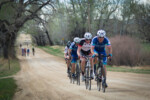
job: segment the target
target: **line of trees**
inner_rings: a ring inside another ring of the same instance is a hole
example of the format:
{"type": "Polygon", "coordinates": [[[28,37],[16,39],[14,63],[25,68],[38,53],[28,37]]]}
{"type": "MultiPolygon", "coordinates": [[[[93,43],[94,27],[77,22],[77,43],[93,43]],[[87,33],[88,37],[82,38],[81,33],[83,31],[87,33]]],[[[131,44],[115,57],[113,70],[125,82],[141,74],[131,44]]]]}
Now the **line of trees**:
{"type": "Polygon", "coordinates": [[[15,57],[14,48],[15,43],[17,35],[23,31],[26,33],[31,34],[34,42],[38,45],[46,45],[61,44],[66,41],[71,40],[76,36],[83,37],[84,33],[88,31],[95,35],[98,29],[103,29],[107,31],[107,36],[122,35],[129,35],[133,37],[140,37],[141,40],[145,40],[150,42],[150,14],[149,16],[150,8],[150,4],[145,4],[140,1],[142,0],[83,0],[63,0],[64,2],[61,0],[0,0],[0,55],[3,55],[7,59],[9,54],[11,57],[15,57]]]}
{"type": "Polygon", "coordinates": [[[42,19],[38,16],[40,16],[39,10],[40,12],[40,10],[48,5],[48,6],[53,7],[53,1],[51,0],[0,0],[0,55],[4,54],[3,55],[3,57],[6,58],[11,57],[15,57],[15,44],[16,38],[18,34],[18,33],[26,22],[30,20],[37,19],[42,19]]]}
{"type": "Polygon", "coordinates": [[[145,4],[140,1],[142,0],[90,0],[63,0],[66,2],[61,2],[58,0],[56,0],[55,5],[56,11],[52,16],[48,17],[44,16],[47,18],[47,28],[51,36],[54,43],[55,44],[60,44],[62,43],[61,39],[65,38],[65,40],[71,40],[76,36],[83,37],[83,34],[87,31],[91,32],[94,35],[96,35],[97,30],[101,29],[105,29],[108,34],[108,36],[121,35],[129,35],[133,37],[139,37],[143,40],[150,42],[150,35],[149,30],[150,25],[149,20],[150,14],[149,16],[150,8],[150,4],[145,4]]]}

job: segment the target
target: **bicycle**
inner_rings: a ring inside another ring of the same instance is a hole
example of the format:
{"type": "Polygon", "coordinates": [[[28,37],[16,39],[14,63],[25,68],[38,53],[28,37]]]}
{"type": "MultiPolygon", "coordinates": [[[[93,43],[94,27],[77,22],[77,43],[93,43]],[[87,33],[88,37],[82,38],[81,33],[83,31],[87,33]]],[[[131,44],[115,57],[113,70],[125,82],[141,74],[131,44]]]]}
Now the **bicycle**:
{"type": "Polygon", "coordinates": [[[103,74],[106,75],[103,63],[103,57],[109,57],[109,55],[106,56],[102,55],[98,55],[100,56],[96,56],[94,57],[98,57],[99,61],[98,59],[98,66],[96,70],[96,76],[97,86],[97,90],[100,91],[101,89],[101,85],[102,87],[103,92],[105,92],[106,86],[105,78],[104,80],[103,74]],[[102,79],[103,77],[103,81],[102,79]]]}
{"type": "Polygon", "coordinates": [[[86,63],[85,66],[86,64],[85,69],[85,83],[86,89],[92,90],[91,89],[91,78],[92,80],[91,76],[91,72],[90,74],[91,68],[90,59],[88,59],[92,56],[82,56],[86,59],[86,63]]]}
{"type": "MultiPolygon", "coordinates": [[[[70,80],[70,82],[74,84],[75,82],[76,81],[77,81],[77,85],[80,85],[80,63],[79,65],[80,61],[77,57],[76,60],[77,58],[77,62],[75,72],[75,77],[72,77],[71,69],[70,71],[71,75],[70,80]]],[[[70,76],[70,75],[69,74],[69,76],[70,76]]]]}

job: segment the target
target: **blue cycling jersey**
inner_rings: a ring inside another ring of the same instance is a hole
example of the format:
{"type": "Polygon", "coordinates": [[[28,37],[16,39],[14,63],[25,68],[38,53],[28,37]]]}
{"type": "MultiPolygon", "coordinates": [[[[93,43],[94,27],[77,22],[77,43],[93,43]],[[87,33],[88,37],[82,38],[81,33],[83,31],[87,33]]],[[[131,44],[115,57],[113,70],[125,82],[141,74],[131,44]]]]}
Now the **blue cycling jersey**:
{"type": "Polygon", "coordinates": [[[75,45],[75,42],[72,42],[69,48],[70,49],[72,49],[71,55],[77,56],[77,52],[78,46],[75,45]]]}
{"type": "Polygon", "coordinates": [[[105,45],[111,45],[111,44],[108,38],[106,37],[105,36],[103,42],[100,43],[98,40],[98,36],[95,36],[92,40],[92,44],[91,42],[92,46],[96,46],[94,48],[95,51],[101,52],[105,52],[105,45]]]}

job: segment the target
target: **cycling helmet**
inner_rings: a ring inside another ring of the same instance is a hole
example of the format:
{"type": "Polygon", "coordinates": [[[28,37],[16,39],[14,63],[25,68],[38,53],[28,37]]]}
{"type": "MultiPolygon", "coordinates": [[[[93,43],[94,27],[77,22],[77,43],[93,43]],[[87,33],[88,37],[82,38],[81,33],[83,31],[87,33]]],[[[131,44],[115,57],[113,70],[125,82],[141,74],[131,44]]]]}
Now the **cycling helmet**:
{"type": "Polygon", "coordinates": [[[69,48],[71,44],[71,42],[69,40],[67,43],[67,47],[69,48]]]}
{"type": "Polygon", "coordinates": [[[106,32],[104,30],[100,30],[97,32],[97,36],[100,37],[105,37],[106,36],[106,32]]]}
{"type": "Polygon", "coordinates": [[[74,40],[75,43],[79,43],[80,42],[80,38],[79,37],[75,37],[74,40]]]}
{"type": "Polygon", "coordinates": [[[84,35],[84,38],[87,39],[92,39],[92,34],[88,32],[87,31],[84,35]]]}

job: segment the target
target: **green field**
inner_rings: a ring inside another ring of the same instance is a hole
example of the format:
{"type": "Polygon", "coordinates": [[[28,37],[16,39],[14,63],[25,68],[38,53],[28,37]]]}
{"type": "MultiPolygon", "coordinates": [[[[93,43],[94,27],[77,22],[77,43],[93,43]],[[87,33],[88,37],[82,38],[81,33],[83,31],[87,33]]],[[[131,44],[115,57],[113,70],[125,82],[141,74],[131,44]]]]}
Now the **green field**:
{"type": "Polygon", "coordinates": [[[47,52],[48,53],[49,53],[55,56],[64,57],[63,55],[64,55],[63,51],[65,47],[63,46],[39,46],[39,48],[40,48],[47,52]]]}
{"type": "Polygon", "coordinates": [[[0,77],[4,77],[8,76],[13,75],[19,71],[20,69],[19,65],[20,66],[18,59],[11,59],[10,62],[10,69],[9,71],[8,60],[2,59],[0,59],[0,77]]]}
{"type": "Polygon", "coordinates": [[[20,70],[20,66],[19,61],[18,59],[11,59],[10,62],[10,69],[9,71],[8,60],[1,58],[0,59],[0,100],[12,100],[13,97],[17,87],[15,80],[12,78],[7,78],[7,76],[10,76],[15,74],[20,70]],[[6,78],[3,78],[4,77],[6,78]]]}
{"type": "Polygon", "coordinates": [[[16,90],[17,86],[15,83],[15,80],[12,78],[8,78],[4,79],[0,79],[0,100],[12,100],[13,97],[16,90]]]}
{"type": "Polygon", "coordinates": [[[108,71],[123,72],[128,72],[137,73],[146,74],[150,74],[150,68],[148,69],[140,69],[132,67],[133,68],[125,67],[112,67],[108,65],[107,68],[108,71]]]}
{"type": "MultiPolygon", "coordinates": [[[[131,67],[126,66],[128,67],[112,67],[108,65],[107,68],[108,71],[123,72],[139,73],[144,74],[150,74],[150,68],[148,69],[142,69],[131,67]]],[[[45,46],[41,47],[38,47],[49,53],[56,56],[63,57],[64,53],[63,54],[64,50],[63,52],[64,48],[64,46],[45,46]]],[[[150,44],[145,44],[144,46],[146,50],[150,50],[149,46],[148,45],[150,44]]]]}

